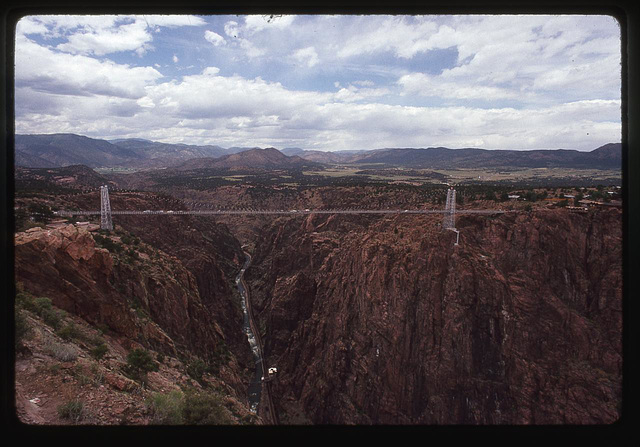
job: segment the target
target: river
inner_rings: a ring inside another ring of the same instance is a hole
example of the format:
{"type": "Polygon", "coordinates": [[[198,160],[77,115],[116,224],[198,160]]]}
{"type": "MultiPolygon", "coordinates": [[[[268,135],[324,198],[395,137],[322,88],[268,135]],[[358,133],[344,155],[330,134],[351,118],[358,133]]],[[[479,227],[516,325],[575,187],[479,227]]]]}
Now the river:
{"type": "Polygon", "coordinates": [[[236,283],[241,296],[241,303],[244,315],[243,330],[246,335],[250,345],[255,363],[255,373],[248,389],[248,398],[251,411],[257,413],[258,406],[260,402],[262,390],[262,379],[263,373],[261,348],[253,331],[252,326],[252,322],[250,312],[250,305],[247,291],[243,279],[244,274],[251,262],[251,256],[245,252],[246,260],[242,268],[236,278],[236,283]]]}

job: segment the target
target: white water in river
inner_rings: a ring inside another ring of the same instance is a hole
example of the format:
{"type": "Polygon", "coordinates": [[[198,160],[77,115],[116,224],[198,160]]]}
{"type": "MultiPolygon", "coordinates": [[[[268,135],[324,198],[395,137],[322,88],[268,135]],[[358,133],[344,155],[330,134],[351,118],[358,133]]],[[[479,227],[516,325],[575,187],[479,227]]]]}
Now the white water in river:
{"type": "Polygon", "coordinates": [[[248,396],[251,411],[256,413],[260,400],[262,388],[262,379],[263,374],[261,349],[251,328],[251,322],[247,304],[248,295],[242,281],[243,275],[251,262],[251,258],[249,254],[245,253],[247,257],[245,263],[236,278],[236,284],[241,296],[241,304],[244,317],[243,330],[246,335],[252,351],[255,362],[256,371],[248,389],[248,396]]]}

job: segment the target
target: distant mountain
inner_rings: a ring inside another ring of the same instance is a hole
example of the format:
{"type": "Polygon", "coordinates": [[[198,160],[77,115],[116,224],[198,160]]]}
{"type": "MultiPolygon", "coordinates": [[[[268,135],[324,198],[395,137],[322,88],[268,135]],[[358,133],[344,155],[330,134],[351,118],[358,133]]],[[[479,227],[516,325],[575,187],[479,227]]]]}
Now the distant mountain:
{"type": "Polygon", "coordinates": [[[15,164],[19,166],[36,167],[57,167],[83,164],[90,167],[115,166],[136,162],[142,157],[131,149],[112,144],[106,141],[73,134],[48,134],[46,135],[15,135],[15,164]]]}
{"type": "Polygon", "coordinates": [[[175,166],[189,159],[207,157],[219,157],[247,149],[239,148],[226,149],[215,145],[209,145],[199,146],[195,145],[162,143],[139,138],[117,139],[109,141],[72,134],[44,134],[42,135],[15,135],[15,162],[16,166],[33,167],[60,167],[81,164],[94,168],[99,167],[130,167],[147,168],[175,166]]]}
{"type": "Polygon", "coordinates": [[[419,148],[393,148],[328,152],[295,148],[286,148],[281,151],[273,148],[239,147],[223,148],[216,145],[195,145],[162,143],[139,138],[121,139],[109,141],[72,134],[51,134],[47,135],[15,135],[15,162],[17,166],[49,168],[82,164],[91,167],[125,167],[154,168],[180,166],[180,169],[192,169],[199,166],[221,169],[286,169],[294,167],[319,167],[318,163],[337,164],[382,165],[436,169],[517,167],[523,168],[559,167],[564,168],[621,169],[622,159],[622,145],[618,143],[607,144],[590,152],[563,149],[549,150],[490,150],[475,148],[452,149],[443,147],[419,148]],[[244,153],[248,154],[241,157],[233,157],[244,153]]]}
{"type": "MultiPolygon", "coordinates": [[[[508,150],[490,150],[473,148],[451,149],[442,147],[421,149],[405,148],[384,149],[356,154],[342,162],[346,163],[371,164],[439,169],[455,168],[496,167],[538,168],[545,167],[574,168],[609,169],[621,169],[621,154],[622,148],[620,143],[613,143],[601,147],[589,152],[562,149],[552,150],[530,150],[526,151],[508,150]]],[[[302,157],[307,158],[305,153],[302,157]]]]}
{"type": "Polygon", "coordinates": [[[189,159],[207,157],[219,157],[230,153],[228,150],[216,145],[206,145],[202,146],[182,144],[174,144],[157,142],[140,139],[126,139],[115,142],[118,146],[132,150],[142,157],[133,166],[150,167],[164,167],[177,165],[189,159]]]}
{"type": "Polygon", "coordinates": [[[219,158],[203,158],[188,160],[175,168],[179,170],[210,169],[230,170],[234,171],[247,170],[299,169],[306,168],[315,168],[323,166],[318,163],[304,159],[298,156],[287,156],[280,151],[274,148],[269,148],[263,149],[255,148],[234,154],[230,154],[219,158]]]}
{"type": "Polygon", "coordinates": [[[119,142],[134,141],[145,142],[152,143],[152,141],[150,140],[139,138],[121,138],[119,139],[114,139],[106,140],[109,142],[113,144],[118,144],[119,142]]]}
{"type": "Polygon", "coordinates": [[[591,160],[604,166],[610,166],[614,168],[620,167],[622,163],[622,147],[621,143],[609,143],[598,148],[588,153],[591,160]]]}
{"type": "Polygon", "coordinates": [[[294,155],[298,155],[306,151],[303,150],[303,149],[295,147],[287,147],[279,150],[286,155],[290,156],[294,155]]]}

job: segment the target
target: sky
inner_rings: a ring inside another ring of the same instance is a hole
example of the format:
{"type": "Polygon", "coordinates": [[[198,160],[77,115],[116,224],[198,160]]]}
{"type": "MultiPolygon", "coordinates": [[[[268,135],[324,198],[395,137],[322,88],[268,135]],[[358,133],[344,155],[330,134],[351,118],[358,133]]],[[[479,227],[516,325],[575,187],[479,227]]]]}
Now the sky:
{"type": "Polygon", "coordinates": [[[142,138],[161,142],[206,145],[287,148],[330,151],[403,147],[474,147],[488,149],[574,149],[588,152],[606,143],[621,142],[621,50],[619,25],[613,17],[602,15],[314,15],[293,16],[85,15],[24,16],[17,24],[15,47],[15,133],[22,134],[73,133],[101,139],[142,138]]]}

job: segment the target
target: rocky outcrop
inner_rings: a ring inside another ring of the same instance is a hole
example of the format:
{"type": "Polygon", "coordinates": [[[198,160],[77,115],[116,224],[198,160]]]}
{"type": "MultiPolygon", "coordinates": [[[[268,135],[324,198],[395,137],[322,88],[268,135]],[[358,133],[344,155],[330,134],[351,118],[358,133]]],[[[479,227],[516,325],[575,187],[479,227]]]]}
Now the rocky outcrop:
{"type": "Polygon", "coordinates": [[[257,246],[247,277],[256,314],[264,329],[266,363],[278,367],[278,379],[272,383],[274,400],[282,422],[425,424],[572,424],[611,423],[620,417],[622,348],[622,232],[620,211],[615,209],[579,214],[559,210],[513,213],[497,216],[459,216],[460,246],[454,246],[455,233],[441,230],[436,216],[399,216],[382,218],[355,216],[312,216],[276,222],[257,246]]]}
{"type": "MultiPolygon", "coordinates": [[[[141,245],[135,255],[130,254],[135,250],[130,247],[123,253],[113,253],[97,245],[91,233],[72,224],[53,230],[36,229],[15,235],[15,257],[16,279],[29,292],[36,296],[45,296],[51,299],[54,305],[82,318],[95,326],[105,326],[124,337],[170,355],[193,353],[206,359],[212,358],[225,340],[225,333],[201,298],[195,278],[177,258],[141,245]],[[145,249],[153,254],[147,255],[145,249]]],[[[115,245],[120,238],[113,238],[115,245]]]]}

